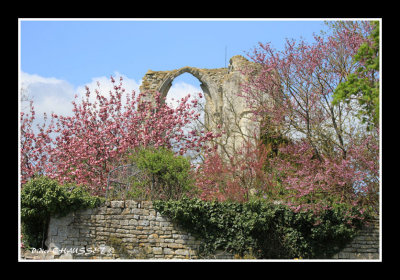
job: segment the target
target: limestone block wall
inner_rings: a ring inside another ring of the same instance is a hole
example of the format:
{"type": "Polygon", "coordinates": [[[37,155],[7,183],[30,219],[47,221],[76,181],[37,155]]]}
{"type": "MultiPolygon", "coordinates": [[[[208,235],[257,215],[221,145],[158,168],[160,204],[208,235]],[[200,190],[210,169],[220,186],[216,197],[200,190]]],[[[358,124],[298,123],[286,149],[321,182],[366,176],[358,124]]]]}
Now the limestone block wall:
{"type": "MultiPolygon", "coordinates": [[[[29,260],[72,259],[199,259],[203,258],[216,259],[233,259],[234,255],[224,252],[218,252],[212,256],[199,256],[198,251],[202,241],[182,229],[168,218],[163,216],[155,210],[151,201],[136,201],[129,200],[107,202],[102,206],[97,208],[73,212],[62,218],[51,218],[46,243],[47,251],[42,250],[34,252],[27,251],[22,254],[22,259],[29,260]]],[[[332,258],[337,260],[348,259],[360,259],[369,260],[379,259],[379,221],[375,220],[369,225],[364,227],[354,239],[340,252],[332,258]]]]}
{"type": "Polygon", "coordinates": [[[62,218],[51,218],[46,243],[49,251],[53,253],[54,258],[83,259],[155,259],[159,258],[168,259],[194,259],[198,258],[197,254],[200,243],[195,237],[179,228],[166,218],[160,215],[153,207],[152,202],[148,201],[134,201],[112,201],[99,208],[77,211],[62,218]]]}
{"type": "Polygon", "coordinates": [[[380,242],[379,238],[380,234],[379,229],[379,219],[374,220],[370,221],[370,223],[362,228],[355,238],[340,252],[333,257],[335,259],[380,259],[380,242]]]}

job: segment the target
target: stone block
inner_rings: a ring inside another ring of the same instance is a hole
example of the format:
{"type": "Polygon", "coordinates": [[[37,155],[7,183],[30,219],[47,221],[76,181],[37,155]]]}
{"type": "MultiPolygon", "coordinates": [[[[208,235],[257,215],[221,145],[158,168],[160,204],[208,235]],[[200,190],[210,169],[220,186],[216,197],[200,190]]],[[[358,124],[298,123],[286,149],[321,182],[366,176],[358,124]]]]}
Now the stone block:
{"type": "Polygon", "coordinates": [[[120,208],[108,208],[106,212],[107,215],[119,215],[122,211],[122,209],[120,208]]]}
{"type": "Polygon", "coordinates": [[[125,208],[136,208],[137,206],[137,202],[133,200],[126,200],[125,203],[125,208]]]}
{"type": "Polygon", "coordinates": [[[181,244],[172,243],[168,243],[167,246],[168,248],[177,249],[181,249],[185,247],[181,244]]]}
{"type": "Polygon", "coordinates": [[[187,249],[177,249],[176,251],[175,249],[175,254],[178,255],[189,256],[189,250],[187,249]]]}
{"type": "Polygon", "coordinates": [[[129,220],[123,219],[120,220],[120,225],[128,225],[129,224],[129,220]]]}
{"type": "Polygon", "coordinates": [[[154,221],[150,221],[150,226],[155,230],[159,230],[160,228],[160,222],[159,222],[152,220],[154,221]]]}
{"type": "Polygon", "coordinates": [[[128,220],[128,225],[138,225],[138,221],[134,219],[130,219],[132,220],[128,220]]]}
{"type": "Polygon", "coordinates": [[[125,205],[124,201],[111,201],[111,205],[110,203],[111,208],[124,208],[125,206],[125,205]]]}
{"type": "Polygon", "coordinates": [[[142,213],[142,209],[136,208],[132,208],[131,210],[131,214],[140,215],[142,213]]]}
{"type": "Polygon", "coordinates": [[[158,234],[152,233],[154,234],[150,234],[148,238],[151,239],[158,239],[159,235],[158,237],[158,234]]]}
{"type": "Polygon", "coordinates": [[[138,225],[145,226],[149,226],[150,222],[147,220],[139,220],[138,225]]]}
{"type": "Polygon", "coordinates": [[[164,246],[163,250],[163,254],[166,255],[174,255],[175,253],[175,251],[174,250],[170,248],[165,248],[164,246]]]}
{"type": "Polygon", "coordinates": [[[163,254],[163,248],[161,247],[152,247],[152,250],[153,254],[158,255],[163,254]]]}

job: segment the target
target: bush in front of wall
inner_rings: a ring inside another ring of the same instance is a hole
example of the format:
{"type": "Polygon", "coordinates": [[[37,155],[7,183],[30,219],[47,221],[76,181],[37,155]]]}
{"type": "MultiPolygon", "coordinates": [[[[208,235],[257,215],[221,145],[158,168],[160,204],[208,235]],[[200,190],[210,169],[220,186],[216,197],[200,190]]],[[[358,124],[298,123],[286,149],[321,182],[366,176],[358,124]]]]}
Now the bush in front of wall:
{"type": "MultiPolygon", "coordinates": [[[[185,195],[189,194],[194,188],[194,181],[191,172],[191,167],[189,159],[179,155],[175,155],[171,150],[161,147],[157,148],[147,147],[131,153],[129,157],[131,162],[135,164],[141,170],[146,174],[147,178],[144,182],[138,182],[132,181],[131,193],[136,193],[147,194],[146,199],[178,199],[185,195]]],[[[135,176],[131,179],[135,180],[135,176]]]]}
{"type": "Polygon", "coordinates": [[[58,182],[47,177],[42,176],[31,179],[24,185],[21,191],[21,225],[24,238],[24,246],[27,248],[44,248],[44,241],[46,238],[48,224],[51,216],[55,216],[60,217],[64,216],[70,212],[81,209],[93,208],[99,206],[102,201],[101,198],[92,196],[81,187],[70,185],[60,185],[58,182]]]}

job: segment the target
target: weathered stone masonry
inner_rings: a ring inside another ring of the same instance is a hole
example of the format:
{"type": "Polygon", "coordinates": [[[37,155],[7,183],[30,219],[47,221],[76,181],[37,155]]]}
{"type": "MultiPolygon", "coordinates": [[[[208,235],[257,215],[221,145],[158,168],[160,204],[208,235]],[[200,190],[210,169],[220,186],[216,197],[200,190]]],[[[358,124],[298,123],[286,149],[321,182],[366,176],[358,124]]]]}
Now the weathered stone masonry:
{"type": "MultiPolygon", "coordinates": [[[[46,241],[48,253],[38,252],[34,254],[27,252],[23,255],[23,259],[163,259],[199,259],[198,250],[202,241],[197,239],[189,233],[181,229],[168,218],[163,216],[154,209],[152,202],[148,201],[136,201],[129,200],[107,202],[102,206],[97,208],[73,212],[62,218],[51,218],[48,230],[48,237],[46,241]]],[[[379,225],[377,220],[366,227],[339,253],[335,255],[332,259],[379,259],[379,225]]],[[[233,255],[219,251],[216,255],[206,258],[232,259],[233,255]]]]}
{"type": "Polygon", "coordinates": [[[380,254],[379,250],[380,246],[379,231],[379,220],[377,219],[372,221],[362,229],[360,231],[356,237],[340,252],[333,257],[335,259],[379,259],[380,254]]]}
{"type": "Polygon", "coordinates": [[[166,97],[174,79],[184,73],[190,73],[201,82],[200,86],[203,91],[206,102],[204,110],[205,116],[204,122],[206,127],[211,131],[218,133],[219,132],[218,126],[224,124],[224,128],[229,131],[229,134],[224,134],[220,140],[221,143],[225,143],[225,149],[232,153],[241,145],[244,140],[248,140],[249,135],[250,137],[259,130],[251,119],[251,114],[244,98],[240,97],[241,89],[241,83],[246,79],[241,70],[251,66],[256,67],[255,63],[249,61],[241,55],[236,55],[230,59],[228,68],[205,69],[187,66],[181,68],[168,71],[156,71],[148,70],[142,80],[140,88],[140,92],[145,93],[151,93],[148,97],[150,102],[155,92],[159,92],[161,96],[166,97]]]}
{"type": "Polygon", "coordinates": [[[151,201],[110,201],[101,207],[72,213],[62,218],[51,218],[46,245],[51,252],[55,252],[54,258],[95,259],[155,259],[159,258],[170,259],[187,259],[196,258],[200,241],[196,240],[191,234],[181,230],[168,219],[160,215],[153,207],[151,201]]]}

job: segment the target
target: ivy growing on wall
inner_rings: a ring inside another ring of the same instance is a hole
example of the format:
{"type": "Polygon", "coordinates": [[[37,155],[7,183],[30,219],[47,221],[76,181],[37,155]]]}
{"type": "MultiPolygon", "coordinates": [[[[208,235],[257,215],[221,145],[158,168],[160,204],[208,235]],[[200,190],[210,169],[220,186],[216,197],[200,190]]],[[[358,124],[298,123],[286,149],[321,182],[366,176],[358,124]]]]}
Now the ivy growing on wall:
{"type": "Polygon", "coordinates": [[[274,204],[259,200],[244,203],[224,202],[207,202],[197,199],[184,198],[178,201],[155,201],[154,205],[157,211],[167,216],[200,239],[204,241],[200,250],[200,254],[212,254],[217,250],[222,250],[242,256],[251,251],[255,257],[264,259],[307,258],[328,258],[344,247],[355,235],[362,224],[362,218],[356,215],[356,209],[351,209],[342,205],[338,205],[331,209],[326,210],[316,215],[311,212],[300,212],[296,213],[285,205],[274,204]]]}
{"type": "Polygon", "coordinates": [[[51,216],[57,217],[61,217],[71,212],[81,209],[93,208],[99,206],[103,199],[91,195],[81,187],[70,185],[61,185],[56,181],[43,176],[32,179],[23,185],[21,192],[21,224],[24,246],[27,248],[45,248],[44,240],[46,239],[47,228],[51,216]]]}

